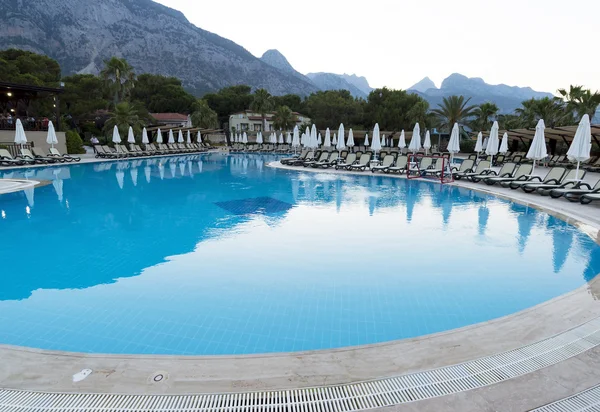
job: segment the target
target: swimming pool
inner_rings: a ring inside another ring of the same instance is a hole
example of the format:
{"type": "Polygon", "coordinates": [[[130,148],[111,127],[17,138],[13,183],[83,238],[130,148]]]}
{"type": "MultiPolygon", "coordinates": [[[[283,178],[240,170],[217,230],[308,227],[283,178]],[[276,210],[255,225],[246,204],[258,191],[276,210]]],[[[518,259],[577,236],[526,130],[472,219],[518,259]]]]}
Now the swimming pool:
{"type": "Polygon", "coordinates": [[[457,187],[381,176],[347,176],[279,170],[265,166],[274,156],[205,154],[195,156],[79,165],[23,171],[0,171],[0,175],[48,181],[33,192],[0,195],[0,263],[0,344],[89,353],[208,355],[302,351],[376,343],[440,332],[508,315],[546,301],[581,286],[600,272],[600,248],[588,237],[563,221],[530,208],[457,187]]]}

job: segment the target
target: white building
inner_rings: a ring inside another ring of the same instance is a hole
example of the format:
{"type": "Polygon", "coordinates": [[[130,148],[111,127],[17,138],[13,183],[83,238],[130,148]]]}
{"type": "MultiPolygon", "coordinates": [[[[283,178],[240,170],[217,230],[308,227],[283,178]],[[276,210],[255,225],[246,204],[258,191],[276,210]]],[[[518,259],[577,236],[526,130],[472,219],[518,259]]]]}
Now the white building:
{"type": "MultiPolygon", "coordinates": [[[[245,131],[250,132],[256,132],[260,131],[264,132],[273,131],[273,122],[274,112],[270,112],[265,115],[265,120],[266,126],[263,131],[263,119],[261,115],[250,110],[244,111],[232,114],[229,118],[229,130],[234,130],[237,132],[241,132],[245,131]]],[[[297,112],[292,112],[296,119],[296,123],[299,127],[305,125],[310,124],[311,120],[310,118],[297,112]]]]}

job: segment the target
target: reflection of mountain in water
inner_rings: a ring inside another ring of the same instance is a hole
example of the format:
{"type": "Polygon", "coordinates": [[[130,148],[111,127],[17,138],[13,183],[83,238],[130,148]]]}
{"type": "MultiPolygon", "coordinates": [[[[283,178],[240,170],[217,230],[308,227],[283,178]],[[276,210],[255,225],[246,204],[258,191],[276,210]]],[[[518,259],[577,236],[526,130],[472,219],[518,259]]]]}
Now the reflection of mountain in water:
{"type": "MultiPolygon", "coordinates": [[[[11,247],[5,251],[15,251],[14,256],[27,256],[27,250],[34,251],[36,259],[23,258],[23,263],[11,264],[0,280],[0,300],[25,299],[36,289],[56,289],[85,288],[140,274],[143,269],[163,262],[166,257],[190,252],[201,242],[251,218],[250,216],[231,216],[213,203],[222,197],[219,187],[223,182],[214,175],[207,174],[206,170],[225,168],[224,157],[219,155],[196,156],[109,163],[63,167],[57,176],[50,173],[57,168],[31,169],[27,177],[52,180],[53,184],[35,189],[35,204],[29,217],[25,211],[27,200],[23,192],[1,196],[0,207],[7,217],[0,222],[3,233],[11,233],[11,247]],[[63,250],[66,239],[73,236],[73,230],[77,233],[77,250],[63,250]],[[162,181],[160,167],[168,169],[162,181]],[[145,168],[150,168],[147,180],[145,168]],[[73,266],[78,270],[73,276],[73,266]],[[190,166],[194,174],[190,175],[190,166]]],[[[290,190],[283,180],[270,180],[274,191],[281,193],[290,190]]],[[[248,198],[260,192],[260,182],[258,186],[247,185],[241,196],[248,198]]],[[[268,223],[273,226],[281,216],[269,216],[268,223]]],[[[268,169],[266,175],[275,173],[274,169],[268,169]]],[[[14,177],[21,177],[18,172],[11,172],[14,177]]]]}
{"type": "MultiPolygon", "coordinates": [[[[290,212],[266,213],[259,208],[249,214],[232,213],[217,204],[239,201],[242,206],[252,199],[267,197],[293,206],[330,207],[341,213],[348,207],[364,207],[364,218],[390,211],[390,219],[399,219],[409,225],[414,214],[427,210],[427,219],[442,216],[439,230],[446,231],[460,210],[472,210],[467,219],[477,225],[479,234],[485,234],[489,220],[488,197],[462,188],[419,181],[369,175],[340,177],[325,173],[305,173],[264,167],[277,156],[211,154],[146,160],[138,160],[33,170],[28,172],[27,178],[51,180],[53,184],[35,189],[35,204],[27,215],[28,200],[23,193],[1,196],[0,207],[7,217],[0,220],[1,233],[10,233],[10,242],[0,257],[27,256],[23,251],[35,251],[35,258],[14,264],[0,277],[0,300],[25,299],[36,289],[86,288],[141,274],[144,269],[162,263],[171,256],[189,253],[201,243],[236,233],[234,228],[259,218],[271,227],[279,226],[290,212]],[[76,244],[77,250],[65,250],[65,244],[76,244]]],[[[558,273],[564,267],[573,244],[574,231],[563,222],[550,218],[547,229],[552,230],[554,271],[558,273]]],[[[539,215],[534,209],[503,201],[503,207],[517,222],[517,249],[523,253],[539,215]]],[[[600,256],[592,255],[585,277],[589,279],[600,271],[600,256]]],[[[14,177],[22,177],[21,172],[8,172],[14,177]]],[[[360,222],[346,222],[350,226],[360,222]]]]}

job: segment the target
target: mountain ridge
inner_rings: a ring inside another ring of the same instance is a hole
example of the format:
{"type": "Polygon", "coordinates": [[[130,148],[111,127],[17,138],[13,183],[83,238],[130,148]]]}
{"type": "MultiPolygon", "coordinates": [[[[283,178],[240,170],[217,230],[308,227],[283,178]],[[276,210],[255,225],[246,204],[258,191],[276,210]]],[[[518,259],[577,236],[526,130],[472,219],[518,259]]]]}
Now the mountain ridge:
{"type": "Polygon", "coordinates": [[[452,95],[461,95],[471,99],[469,104],[481,104],[487,102],[494,102],[499,108],[501,113],[505,114],[514,112],[515,109],[521,106],[522,101],[534,98],[553,97],[551,93],[536,91],[529,87],[509,86],[505,84],[492,85],[487,83],[481,78],[476,77],[470,78],[459,73],[453,73],[442,81],[440,88],[434,87],[428,87],[427,79],[433,84],[430,79],[426,77],[416,84],[410,87],[407,91],[418,94],[429,102],[431,107],[435,107],[442,102],[444,97],[448,97],[452,95]]]}
{"type": "Polygon", "coordinates": [[[168,75],[180,78],[187,89],[198,95],[236,84],[247,84],[254,88],[265,88],[275,95],[290,93],[305,95],[318,90],[312,83],[276,69],[258,59],[241,46],[229,40],[195,26],[180,12],[150,0],[104,0],[93,2],[82,0],[27,0],[27,13],[22,6],[23,0],[8,1],[0,10],[0,48],[14,47],[47,55],[58,61],[65,75],[77,73],[98,73],[105,59],[115,56],[126,58],[137,72],[168,75]]]}

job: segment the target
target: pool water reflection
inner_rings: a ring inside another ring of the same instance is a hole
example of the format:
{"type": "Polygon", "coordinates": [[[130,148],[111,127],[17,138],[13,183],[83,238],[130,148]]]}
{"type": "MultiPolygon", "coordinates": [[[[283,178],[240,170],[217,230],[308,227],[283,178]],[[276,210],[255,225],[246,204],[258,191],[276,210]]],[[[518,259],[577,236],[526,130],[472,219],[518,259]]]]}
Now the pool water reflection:
{"type": "Polygon", "coordinates": [[[0,343],[58,350],[107,353],[207,355],[299,351],[375,343],[438,332],[489,320],[531,307],[579,287],[600,272],[600,249],[591,239],[564,222],[530,208],[460,188],[382,176],[346,176],[278,170],[265,166],[274,156],[210,154],[159,160],[139,160],[0,173],[14,177],[52,181],[30,192],[0,195],[0,232],[2,236],[0,286],[0,343]]]}

